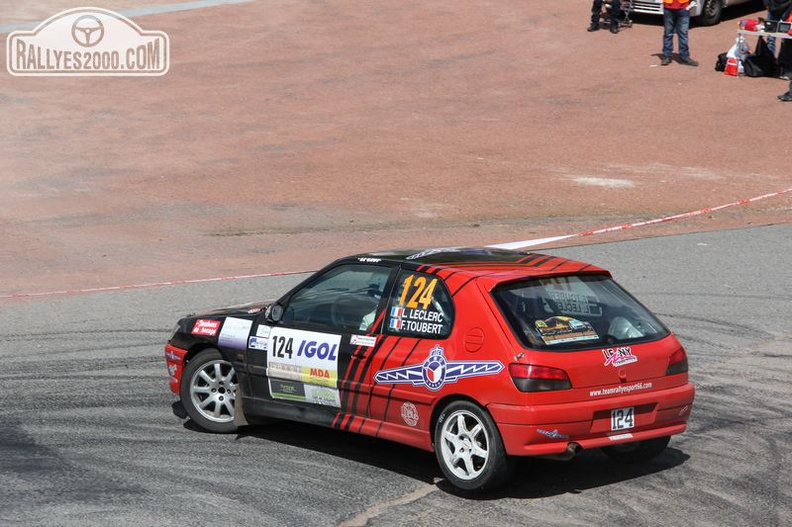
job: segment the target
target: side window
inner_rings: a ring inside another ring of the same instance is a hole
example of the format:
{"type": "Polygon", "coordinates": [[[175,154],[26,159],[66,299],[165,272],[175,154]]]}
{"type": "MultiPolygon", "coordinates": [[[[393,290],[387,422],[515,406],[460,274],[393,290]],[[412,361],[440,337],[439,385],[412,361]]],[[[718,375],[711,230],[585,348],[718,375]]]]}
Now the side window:
{"type": "Polygon", "coordinates": [[[392,269],[380,266],[351,264],[340,266],[332,269],[311,282],[291,296],[285,309],[282,321],[287,324],[318,326],[330,331],[364,333],[369,332],[376,317],[376,313],[387,281],[392,269]]]}
{"type": "Polygon", "coordinates": [[[442,339],[450,335],[454,317],[454,307],[453,302],[442,280],[436,276],[412,271],[401,271],[398,277],[394,293],[389,302],[385,329],[389,334],[422,338],[442,339]]]}

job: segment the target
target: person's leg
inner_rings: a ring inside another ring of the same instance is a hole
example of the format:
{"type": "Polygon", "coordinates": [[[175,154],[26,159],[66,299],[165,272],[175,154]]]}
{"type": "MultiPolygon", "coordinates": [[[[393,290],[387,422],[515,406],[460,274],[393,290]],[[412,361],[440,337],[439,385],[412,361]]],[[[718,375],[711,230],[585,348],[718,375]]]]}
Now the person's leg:
{"type": "MultiPolygon", "coordinates": [[[[768,48],[774,56],[776,52],[776,48],[775,37],[771,36],[768,36],[767,41],[768,48]]],[[[771,21],[776,20],[774,15],[773,15],[772,11],[768,10],[767,16],[766,20],[771,21]]]]}
{"type": "Polygon", "coordinates": [[[678,15],[676,26],[678,39],[680,62],[687,65],[696,66],[699,64],[690,57],[688,34],[690,23],[690,12],[686,9],[680,9],[678,15]]]}
{"type": "Polygon", "coordinates": [[[778,99],[783,102],[792,102],[792,82],[791,80],[787,92],[778,96],[778,99]]]}
{"type": "Polygon", "coordinates": [[[622,19],[621,0],[611,0],[611,13],[610,11],[611,18],[610,31],[613,33],[618,33],[619,29],[619,24],[622,19]]]}
{"type": "Polygon", "coordinates": [[[777,59],[778,71],[778,77],[789,81],[792,76],[792,42],[788,39],[782,39],[777,59]]]}
{"type": "Polygon", "coordinates": [[[588,28],[588,31],[595,31],[599,29],[600,17],[602,6],[603,0],[593,0],[590,25],[588,28]]]}
{"type": "Polygon", "coordinates": [[[663,15],[664,25],[662,56],[662,60],[661,64],[666,65],[670,63],[670,59],[673,51],[673,36],[675,29],[674,10],[668,9],[664,9],[663,15]]]}

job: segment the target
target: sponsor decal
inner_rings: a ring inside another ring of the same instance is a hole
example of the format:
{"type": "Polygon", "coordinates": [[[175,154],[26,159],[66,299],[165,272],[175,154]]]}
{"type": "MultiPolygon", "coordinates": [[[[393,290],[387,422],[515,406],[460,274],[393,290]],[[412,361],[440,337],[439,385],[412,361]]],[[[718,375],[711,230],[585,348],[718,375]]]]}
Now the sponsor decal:
{"type": "Polygon", "coordinates": [[[616,441],[633,438],[633,434],[629,433],[624,433],[622,434],[611,435],[607,437],[612,441],[616,441]]]}
{"type": "Polygon", "coordinates": [[[243,350],[247,348],[248,338],[252,324],[252,320],[247,320],[231,317],[227,317],[220,332],[218,342],[221,346],[243,350]]]}
{"type": "Polygon", "coordinates": [[[377,338],[376,336],[372,336],[352,335],[350,341],[351,345],[355,346],[372,347],[376,346],[377,338]]]}
{"type": "Polygon", "coordinates": [[[625,394],[641,390],[651,389],[654,385],[650,382],[640,382],[630,385],[622,385],[610,388],[606,388],[590,391],[590,397],[594,397],[625,394]]]}
{"type": "Polygon", "coordinates": [[[267,339],[257,336],[250,336],[248,343],[248,348],[265,351],[267,350],[267,339]]]}
{"type": "Polygon", "coordinates": [[[221,320],[217,320],[197,319],[191,331],[191,334],[214,337],[217,333],[221,325],[221,320]]]}
{"type": "Polygon", "coordinates": [[[269,364],[267,368],[267,377],[287,379],[298,381],[302,380],[302,368],[299,366],[275,362],[269,364]]]}
{"type": "Polygon", "coordinates": [[[305,401],[305,392],[303,383],[285,381],[277,379],[269,379],[270,390],[273,398],[305,401]]]}
{"type": "Polygon", "coordinates": [[[338,390],[334,388],[323,387],[319,386],[305,385],[307,402],[320,405],[340,408],[340,398],[338,390]]]}
{"type": "Polygon", "coordinates": [[[444,355],[444,349],[436,344],[430,351],[429,356],[420,364],[401,367],[378,371],[373,378],[379,384],[411,384],[416,387],[425,387],[432,391],[439,391],[445,384],[455,383],[460,379],[464,378],[497,374],[505,368],[500,361],[447,361],[444,355]]]}
{"type": "Polygon", "coordinates": [[[269,379],[270,392],[273,398],[278,399],[289,400],[340,408],[340,396],[338,390],[334,388],[310,385],[298,382],[275,379],[269,379]]]}
{"type": "Polygon", "coordinates": [[[443,315],[438,311],[419,309],[411,309],[399,307],[393,307],[391,310],[391,317],[412,320],[423,321],[438,322],[443,323],[443,315]]]}
{"type": "Polygon", "coordinates": [[[172,361],[181,361],[182,359],[172,351],[170,350],[166,350],[165,354],[167,359],[168,359],[172,361]]]}
{"type": "Polygon", "coordinates": [[[617,367],[637,362],[638,361],[638,357],[632,354],[631,347],[620,347],[615,349],[611,348],[601,350],[606,359],[604,365],[607,366],[611,365],[617,367]]]}
{"type": "Polygon", "coordinates": [[[414,333],[419,333],[436,335],[442,333],[444,329],[444,324],[414,321],[402,319],[391,319],[389,325],[390,329],[398,331],[402,331],[414,333]]]}
{"type": "Polygon", "coordinates": [[[457,248],[433,248],[435,249],[430,249],[405,257],[406,260],[412,260],[417,259],[435,254],[446,252],[457,252],[460,250],[457,248]]]}
{"type": "Polygon", "coordinates": [[[366,257],[361,257],[357,259],[359,260],[358,261],[366,263],[378,263],[382,261],[382,259],[380,258],[366,257]]]}
{"type": "Polygon", "coordinates": [[[399,307],[391,307],[391,318],[389,324],[390,329],[400,331],[404,331],[418,333],[439,334],[444,331],[445,327],[442,312],[423,309],[414,309],[399,307]]]}
{"type": "Polygon", "coordinates": [[[590,323],[564,316],[556,316],[543,320],[536,320],[535,326],[542,339],[546,345],[550,345],[581,341],[594,340],[599,338],[597,334],[590,323]]]}
{"type": "Polygon", "coordinates": [[[551,431],[546,430],[542,429],[537,429],[537,432],[549,438],[558,439],[568,439],[570,436],[563,434],[559,433],[558,428],[551,431]]]}
{"type": "Polygon", "coordinates": [[[413,427],[417,426],[419,419],[419,415],[416,407],[413,403],[408,401],[403,403],[401,407],[401,416],[404,421],[408,426],[413,427]]]}
{"type": "Polygon", "coordinates": [[[261,324],[257,326],[256,335],[265,339],[269,337],[272,328],[271,327],[266,325],[261,324]]]}
{"type": "Polygon", "coordinates": [[[560,312],[576,315],[581,315],[598,317],[602,316],[602,309],[597,303],[595,297],[590,297],[586,295],[567,291],[553,289],[546,292],[555,303],[560,312]]]}
{"type": "Polygon", "coordinates": [[[121,14],[105,9],[93,7],[79,7],[57,13],[40,24],[33,30],[15,31],[8,35],[6,49],[6,67],[10,74],[20,76],[155,76],[164,75],[169,70],[169,36],[161,31],[144,31],[135,23],[121,14]]]}
{"type": "Polygon", "coordinates": [[[281,328],[272,328],[267,346],[268,362],[268,376],[276,378],[282,378],[320,386],[337,387],[338,374],[337,370],[338,354],[341,337],[337,335],[281,328]]]}

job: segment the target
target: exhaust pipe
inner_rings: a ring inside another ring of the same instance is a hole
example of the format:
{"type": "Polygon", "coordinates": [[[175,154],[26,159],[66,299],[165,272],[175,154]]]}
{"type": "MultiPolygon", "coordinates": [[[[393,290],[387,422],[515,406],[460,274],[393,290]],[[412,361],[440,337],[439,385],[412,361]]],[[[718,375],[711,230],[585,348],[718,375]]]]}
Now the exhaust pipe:
{"type": "Polygon", "coordinates": [[[581,447],[576,443],[572,442],[568,444],[565,452],[558,454],[552,454],[536,456],[538,458],[555,460],[560,461],[567,461],[573,458],[581,447]]]}

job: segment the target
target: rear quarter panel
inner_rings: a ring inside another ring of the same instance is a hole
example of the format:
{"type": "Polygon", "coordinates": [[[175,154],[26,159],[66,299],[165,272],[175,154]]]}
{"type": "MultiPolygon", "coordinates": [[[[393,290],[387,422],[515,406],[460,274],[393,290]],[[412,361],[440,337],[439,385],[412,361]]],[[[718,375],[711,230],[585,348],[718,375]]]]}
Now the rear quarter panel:
{"type": "Polygon", "coordinates": [[[418,427],[431,432],[431,418],[438,403],[445,399],[468,398],[483,406],[493,403],[516,404],[518,393],[508,373],[508,363],[514,359],[511,355],[512,346],[477,288],[467,282],[456,281],[452,278],[445,281],[454,300],[455,318],[452,333],[447,339],[435,340],[389,336],[374,360],[369,381],[373,387],[369,411],[370,417],[392,423],[403,424],[414,419],[405,418],[403,406],[415,406],[418,414],[418,427]],[[435,347],[441,348],[445,359],[450,363],[460,361],[472,362],[479,361],[498,362],[503,368],[497,373],[489,373],[445,381],[439,389],[433,390],[423,386],[414,386],[410,384],[388,384],[378,383],[373,379],[377,372],[405,366],[422,365],[435,347]]]}

